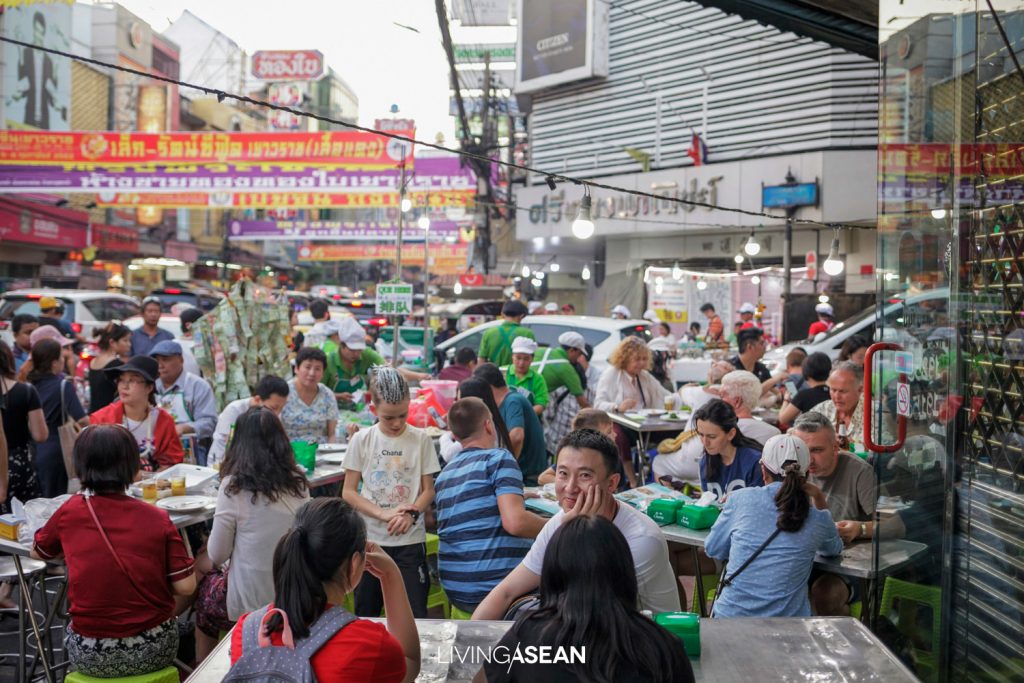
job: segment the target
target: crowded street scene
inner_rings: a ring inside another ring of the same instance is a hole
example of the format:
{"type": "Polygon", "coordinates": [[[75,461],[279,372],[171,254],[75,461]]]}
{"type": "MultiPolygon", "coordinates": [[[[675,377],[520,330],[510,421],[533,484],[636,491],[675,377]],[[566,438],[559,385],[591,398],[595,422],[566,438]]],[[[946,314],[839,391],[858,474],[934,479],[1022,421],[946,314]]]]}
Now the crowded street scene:
{"type": "Polygon", "coordinates": [[[1024,679],[1024,0],[293,0],[0,0],[0,683],[318,683],[1007,682],[1024,679]]]}

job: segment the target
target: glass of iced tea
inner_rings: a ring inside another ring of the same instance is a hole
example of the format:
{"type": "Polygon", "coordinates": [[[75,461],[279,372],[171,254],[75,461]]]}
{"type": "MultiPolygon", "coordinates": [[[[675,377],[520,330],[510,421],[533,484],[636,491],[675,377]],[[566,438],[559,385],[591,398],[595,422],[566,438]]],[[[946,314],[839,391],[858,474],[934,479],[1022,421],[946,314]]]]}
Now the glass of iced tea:
{"type": "Polygon", "coordinates": [[[170,478],[171,488],[171,496],[184,496],[186,493],[186,479],[183,475],[179,477],[174,477],[170,478]]]}
{"type": "Polygon", "coordinates": [[[151,503],[155,502],[157,499],[157,484],[155,480],[150,479],[142,481],[140,485],[142,490],[144,500],[151,503]]]}

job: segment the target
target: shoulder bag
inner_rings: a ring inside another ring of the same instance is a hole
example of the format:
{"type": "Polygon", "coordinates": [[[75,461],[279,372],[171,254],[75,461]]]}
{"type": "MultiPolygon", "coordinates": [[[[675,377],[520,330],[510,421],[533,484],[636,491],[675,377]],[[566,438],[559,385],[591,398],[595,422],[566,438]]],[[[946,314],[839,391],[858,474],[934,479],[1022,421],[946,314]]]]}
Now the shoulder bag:
{"type": "MultiPolygon", "coordinates": [[[[765,549],[778,535],[782,529],[776,528],[773,532],[747,559],[731,576],[725,576],[725,567],[722,572],[723,577],[720,581],[715,594],[716,598],[721,595],[722,591],[730,585],[765,549]]],[[[713,605],[712,607],[712,617],[713,615],[713,605]]]]}
{"type": "Polygon", "coordinates": [[[65,394],[68,380],[62,379],[60,384],[61,420],[57,430],[59,438],[65,468],[69,481],[76,478],[73,460],[74,445],[82,428],[67,412],[65,402],[65,394]]]}

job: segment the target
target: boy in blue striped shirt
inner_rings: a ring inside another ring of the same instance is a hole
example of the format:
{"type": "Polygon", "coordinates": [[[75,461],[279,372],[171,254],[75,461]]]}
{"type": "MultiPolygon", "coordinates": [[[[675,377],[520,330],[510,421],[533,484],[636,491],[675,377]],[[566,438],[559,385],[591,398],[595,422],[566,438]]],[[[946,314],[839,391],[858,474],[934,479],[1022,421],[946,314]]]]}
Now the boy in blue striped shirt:
{"type": "Polygon", "coordinates": [[[525,510],[522,473],[511,452],[496,447],[496,432],[488,408],[479,398],[460,399],[450,407],[447,418],[452,433],[464,448],[450,460],[435,482],[438,524],[440,581],[451,604],[471,613],[496,585],[522,561],[546,520],[525,510]]]}

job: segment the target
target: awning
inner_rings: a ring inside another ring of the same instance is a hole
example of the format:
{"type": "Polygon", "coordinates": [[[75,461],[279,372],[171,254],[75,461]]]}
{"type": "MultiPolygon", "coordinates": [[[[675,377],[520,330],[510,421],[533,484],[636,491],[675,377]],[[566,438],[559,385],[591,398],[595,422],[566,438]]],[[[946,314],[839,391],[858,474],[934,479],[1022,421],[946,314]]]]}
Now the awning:
{"type": "Polygon", "coordinates": [[[37,245],[46,248],[64,251],[79,250],[87,245],[88,213],[5,197],[0,199],[0,242],[6,242],[37,245]]]}

